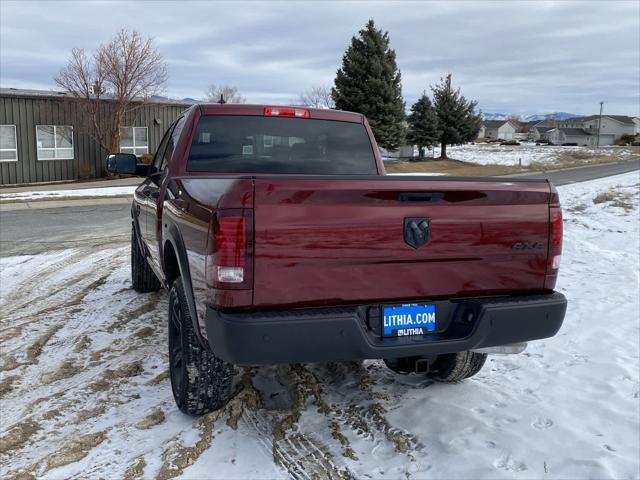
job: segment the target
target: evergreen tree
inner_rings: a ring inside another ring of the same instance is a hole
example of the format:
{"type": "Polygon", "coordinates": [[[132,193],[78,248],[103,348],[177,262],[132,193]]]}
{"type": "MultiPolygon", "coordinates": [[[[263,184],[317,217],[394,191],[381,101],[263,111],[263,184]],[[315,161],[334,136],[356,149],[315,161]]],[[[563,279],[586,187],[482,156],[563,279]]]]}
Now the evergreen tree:
{"type": "Polygon", "coordinates": [[[438,142],[439,138],[437,126],[437,115],[435,109],[427,95],[423,93],[416,103],[412,105],[410,115],[408,116],[409,128],[407,139],[419,147],[419,159],[424,159],[424,147],[429,147],[438,142]]]}
{"type": "Polygon", "coordinates": [[[475,139],[479,131],[481,123],[481,116],[476,110],[477,102],[468,100],[461,94],[459,89],[453,89],[451,82],[451,73],[445,79],[441,79],[441,83],[432,88],[434,99],[434,105],[436,110],[438,122],[439,140],[441,144],[441,159],[447,159],[446,146],[470,141],[475,139]]]}
{"type": "Polygon", "coordinates": [[[379,145],[390,150],[396,149],[402,142],[404,137],[404,104],[401,91],[401,75],[397,68],[395,51],[389,48],[389,33],[376,29],[373,19],[369,21],[365,28],[359,31],[359,35],[352,38],[350,46],[343,55],[342,66],[337,72],[332,93],[336,108],[361,113],[367,117],[379,145]]]}

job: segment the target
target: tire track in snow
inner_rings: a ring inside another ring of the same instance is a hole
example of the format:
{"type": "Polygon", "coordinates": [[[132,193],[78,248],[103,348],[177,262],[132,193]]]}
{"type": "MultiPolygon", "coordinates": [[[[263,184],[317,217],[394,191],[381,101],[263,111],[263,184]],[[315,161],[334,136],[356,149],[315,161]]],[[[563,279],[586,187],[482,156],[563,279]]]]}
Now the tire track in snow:
{"type": "MultiPolygon", "coordinates": [[[[268,397],[267,391],[247,387],[224,409],[162,440],[160,450],[156,444],[129,452],[114,463],[115,452],[111,445],[130,441],[142,414],[149,408],[163,407],[171,411],[174,405],[167,398],[167,372],[147,371],[146,364],[165,365],[165,319],[166,299],[164,293],[139,295],[131,291],[128,276],[128,256],[124,249],[113,249],[88,256],[81,251],[61,257],[43,268],[48,282],[58,282],[58,301],[53,305],[30,305],[27,301],[3,326],[16,350],[31,348],[30,360],[17,367],[21,377],[6,394],[9,402],[21,397],[23,407],[14,406],[6,417],[8,429],[31,421],[39,427],[16,451],[24,458],[40,458],[36,464],[29,466],[13,456],[12,466],[40,473],[59,471],[47,469],[47,458],[56,453],[54,445],[72,441],[79,431],[103,431],[106,436],[79,459],[61,467],[69,478],[115,474],[123,476],[128,468],[168,479],[181,474],[209,448],[216,448],[212,425],[226,417],[231,428],[236,428],[238,420],[258,438],[265,453],[292,478],[351,478],[355,476],[346,462],[358,459],[349,442],[356,430],[340,413],[348,404],[335,400],[331,378],[336,374],[324,366],[288,366],[279,368],[294,404],[274,411],[255,403],[254,395],[268,397]],[[146,404],[144,409],[137,411],[127,408],[127,402],[136,400],[145,389],[162,392],[160,403],[146,404]],[[34,314],[46,326],[35,343],[23,318],[34,314]],[[319,431],[310,430],[301,417],[309,415],[312,404],[321,415],[317,420],[321,426],[319,431]],[[182,443],[181,437],[192,429],[199,431],[195,446],[182,443]],[[150,458],[163,459],[159,469],[150,458]],[[323,377],[329,377],[327,398],[323,377]]],[[[378,429],[374,414],[364,414],[365,421],[376,434],[369,440],[374,443],[384,441],[394,432],[391,427],[378,429]]],[[[348,391],[353,399],[376,394],[359,388],[366,380],[363,375],[348,391]]],[[[28,285],[28,280],[21,278],[14,284],[17,289],[28,285]]],[[[333,367],[342,375],[356,375],[342,367],[333,367]]],[[[264,375],[265,369],[251,370],[251,377],[264,375]]]]}

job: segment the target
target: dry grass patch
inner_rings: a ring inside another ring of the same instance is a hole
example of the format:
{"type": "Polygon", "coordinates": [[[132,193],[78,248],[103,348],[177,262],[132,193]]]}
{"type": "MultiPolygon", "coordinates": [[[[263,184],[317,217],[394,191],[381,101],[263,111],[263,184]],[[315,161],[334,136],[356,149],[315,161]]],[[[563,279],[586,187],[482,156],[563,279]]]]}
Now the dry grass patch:
{"type": "Polygon", "coordinates": [[[629,156],[621,156],[618,152],[605,150],[597,152],[591,151],[567,150],[569,151],[561,152],[551,161],[534,161],[529,164],[528,168],[532,171],[545,171],[553,169],[566,168],[571,168],[590,165],[596,165],[621,162],[640,158],[639,154],[633,154],[629,156]]]}
{"type": "Polygon", "coordinates": [[[624,149],[603,149],[599,150],[587,149],[582,150],[570,149],[549,154],[549,158],[543,161],[533,161],[525,166],[490,164],[483,165],[452,159],[432,159],[412,162],[404,161],[385,161],[385,168],[388,173],[440,173],[453,176],[499,176],[533,172],[538,172],[592,165],[615,163],[640,159],[640,148],[631,146],[632,150],[624,149]]]}
{"type": "Polygon", "coordinates": [[[599,204],[606,203],[612,206],[624,209],[627,212],[633,210],[633,205],[632,200],[634,196],[632,192],[627,192],[616,189],[612,189],[600,193],[593,198],[593,204],[599,204]]]}
{"type": "Polygon", "coordinates": [[[523,173],[527,172],[528,168],[502,165],[480,165],[451,159],[445,160],[436,160],[438,159],[416,162],[385,162],[385,168],[388,173],[442,173],[453,176],[496,176],[523,173]]]}

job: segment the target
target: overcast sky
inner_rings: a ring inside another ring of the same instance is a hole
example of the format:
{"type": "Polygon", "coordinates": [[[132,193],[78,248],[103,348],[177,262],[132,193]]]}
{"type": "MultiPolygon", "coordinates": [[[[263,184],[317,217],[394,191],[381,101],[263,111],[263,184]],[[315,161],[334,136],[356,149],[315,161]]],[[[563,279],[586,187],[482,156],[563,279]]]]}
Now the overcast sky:
{"type": "Polygon", "coordinates": [[[324,2],[158,2],[33,2],[0,0],[0,86],[5,87],[54,89],[53,78],[65,63],[72,46],[90,50],[109,39],[117,29],[125,26],[154,37],[158,48],[168,63],[170,76],[165,94],[173,98],[201,98],[210,83],[235,84],[252,103],[289,103],[296,100],[300,92],[314,84],[331,84],[352,36],[372,17],[381,29],[388,30],[402,76],[403,93],[408,105],[449,71],[468,98],[477,99],[482,111],[527,114],[563,111],[580,114],[597,113],[600,99],[605,102],[605,113],[640,115],[640,1],[524,1],[324,2]]]}

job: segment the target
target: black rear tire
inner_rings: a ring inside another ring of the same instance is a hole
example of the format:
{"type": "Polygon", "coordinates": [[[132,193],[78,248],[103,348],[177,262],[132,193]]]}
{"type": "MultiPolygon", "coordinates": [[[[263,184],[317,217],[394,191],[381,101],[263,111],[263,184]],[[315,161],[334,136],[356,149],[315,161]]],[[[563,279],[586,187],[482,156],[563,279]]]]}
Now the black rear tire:
{"type": "Polygon", "coordinates": [[[162,285],[149,265],[141,250],[138,237],[134,226],[132,224],[131,241],[131,267],[132,285],[134,290],[140,293],[156,291],[162,288],[162,285]]]}
{"type": "Polygon", "coordinates": [[[428,376],[439,382],[456,383],[473,376],[479,372],[483,366],[487,358],[487,354],[479,353],[468,351],[449,354],[439,355],[430,370],[428,376]]]}
{"type": "Polygon", "coordinates": [[[226,404],[230,398],[234,370],[233,365],[218,358],[207,348],[203,347],[198,340],[187,305],[182,281],[179,276],[174,282],[171,289],[169,299],[169,319],[168,323],[169,337],[169,351],[170,373],[173,395],[178,408],[184,413],[190,415],[201,415],[220,408],[226,404]]]}

